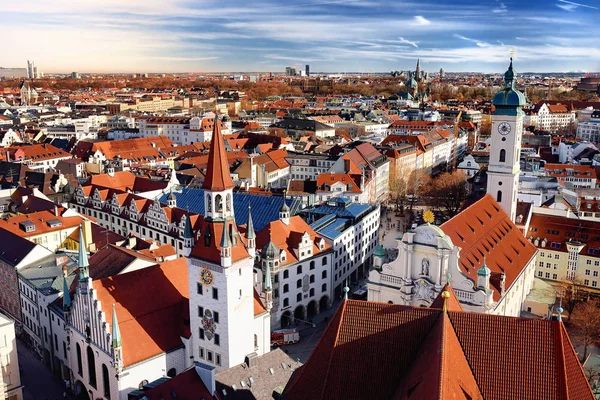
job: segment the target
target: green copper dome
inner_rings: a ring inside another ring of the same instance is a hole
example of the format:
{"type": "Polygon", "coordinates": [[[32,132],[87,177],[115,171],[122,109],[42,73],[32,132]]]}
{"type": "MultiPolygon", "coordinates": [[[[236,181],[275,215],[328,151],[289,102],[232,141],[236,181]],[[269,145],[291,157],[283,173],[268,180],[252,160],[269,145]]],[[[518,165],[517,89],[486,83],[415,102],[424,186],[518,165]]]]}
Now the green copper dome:
{"type": "Polygon", "coordinates": [[[477,270],[477,275],[480,276],[490,276],[491,274],[491,270],[489,269],[484,260],[484,262],[481,267],[477,270]]]}
{"type": "Polygon", "coordinates": [[[375,256],[381,257],[385,257],[386,253],[385,249],[383,248],[381,244],[379,244],[376,249],[374,253],[375,256]]]}
{"type": "Polygon", "coordinates": [[[492,102],[496,109],[494,113],[496,115],[525,115],[520,108],[527,103],[523,93],[515,89],[516,73],[513,69],[512,58],[508,69],[504,75],[505,87],[495,95],[492,102]]]}

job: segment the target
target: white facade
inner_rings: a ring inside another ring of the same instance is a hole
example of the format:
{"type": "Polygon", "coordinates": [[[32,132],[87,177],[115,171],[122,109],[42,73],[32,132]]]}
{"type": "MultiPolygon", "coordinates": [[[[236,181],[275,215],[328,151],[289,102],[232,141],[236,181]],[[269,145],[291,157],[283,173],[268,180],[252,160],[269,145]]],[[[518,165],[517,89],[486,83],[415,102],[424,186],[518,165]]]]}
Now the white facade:
{"type": "Polygon", "coordinates": [[[472,155],[467,155],[464,159],[459,165],[458,163],[457,169],[460,170],[464,171],[466,173],[467,177],[473,177],[480,170],[481,166],[477,163],[472,155]]]}
{"type": "MultiPolygon", "coordinates": [[[[167,120],[162,121],[158,116],[155,121],[151,119],[139,119],[139,137],[166,136],[175,143],[184,145],[191,144],[195,142],[206,142],[210,141],[212,134],[212,129],[203,130],[203,118],[198,117],[174,119],[170,122],[167,120]]],[[[231,131],[231,121],[226,121],[226,129],[222,129],[222,134],[229,134],[231,131]]]]}
{"type": "Polygon", "coordinates": [[[328,156],[294,154],[288,153],[286,160],[290,165],[290,171],[291,179],[308,180],[316,180],[318,175],[323,172],[328,172],[335,162],[335,160],[328,156]]]}
{"type": "Polygon", "coordinates": [[[368,285],[368,300],[379,302],[429,307],[446,283],[450,283],[457,297],[465,311],[512,316],[519,316],[522,305],[532,286],[535,270],[535,255],[528,263],[511,285],[502,292],[499,301],[494,301],[494,290],[490,284],[489,275],[479,275],[476,282],[462,272],[459,266],[460,247],[454,245],[449,237],[438,227],[426,224],[404,234],[401,240],[398,240],[398,255],[396,259],[370,272],[368,285]]]}
{"type": "Polygon", "coordinates": [[[577,129],[576,137],[581,140],[588,141],[595,144],[600,143],[600,119],[591,119],[584,122],[579,122],[577,129]]]}
{"type": "Polygon", "coordinates": [[[509,216],[512,221],[515,221],[516,215],[516,208],[518,196],[518,188],[520,169],[520,153],[523,125],[523,116],[521,112],[516,115],[494,115],[492,126],[490,158],[489,157],[487,192],[493,196],[503,209],[509,216]]]}
{"type": "Polygon", "coordinates": [[[21,384],[19,362],[17,355],[17,346],[15,332],[15,324],[13,320],[9,319],[0,313],[0,376],[2,380],[0,383],[0,398],[10,400],[23,400],[23,388],[21,384]]]}
{"type": "Polygon", "coordinates": [[[565,127],[576,120],[575,116],[575,112],[566,111],[564,112],[552,112],[548,106],[545,102],[538,111],[537,116],[537,127],[542,130],[550,132],[557,132],[561,128],[565,127]]]}

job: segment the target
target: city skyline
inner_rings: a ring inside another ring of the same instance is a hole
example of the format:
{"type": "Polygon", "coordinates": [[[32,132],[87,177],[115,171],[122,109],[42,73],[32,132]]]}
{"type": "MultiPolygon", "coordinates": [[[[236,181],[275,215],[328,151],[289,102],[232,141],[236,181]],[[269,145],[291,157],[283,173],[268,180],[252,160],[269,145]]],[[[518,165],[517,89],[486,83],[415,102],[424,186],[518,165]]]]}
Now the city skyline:
{"type": "Polygon", "coordinates": [[[600,51],[595,47],[598,37],[593,24],[600,10],[593,2],[574,2],[565,0],[518,2],[492,0],[482,3],[469,0],[389,3],[381,0],[305,0],[282,4],[263,2],[250,5],[235,1],[223,7],[211,1],[194,2],[183,0],[172,1],[156,0],[120,2],[116,0],[76,2],[61,0],[34,0],[23,4],[15,3],[6,5],[0,21],[8,29],[19,34],[20,40],[8,42],[2,67],[20,67],[32,58],[45,73],[92,72],[169,72],[282,71],[287,66],[310,64],[313,71],[342,72],[380,72],[411,69],[417,57],[421,57],[422,69],[433,72],[442,67],[447,71],[497,72],[504,70],[508,57],[513,49],[519,71],[544,72],[600,71],[600,51]]]}

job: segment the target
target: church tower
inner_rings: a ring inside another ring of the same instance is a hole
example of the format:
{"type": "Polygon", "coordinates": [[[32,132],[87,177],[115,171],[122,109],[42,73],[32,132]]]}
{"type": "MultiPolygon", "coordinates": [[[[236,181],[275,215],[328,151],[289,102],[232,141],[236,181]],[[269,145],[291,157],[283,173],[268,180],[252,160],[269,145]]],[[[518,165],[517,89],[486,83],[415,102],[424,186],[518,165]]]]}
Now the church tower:
{"type": "Polygon", "coordinates": [[[520,152],[522,136],[524,113],[521,108],[525,105],[525,96],[515,88],[516,78],[511,59],[510,65],[504,76],[504,89],[500,91],[494,96],[493,103],[495,109],[493,113],[490,154],[487,176],[487,193],[492,195],[510,217],[515,222],[520,170],[520,152]]]}
{"type": "Polygon", "coordinates": [[[215,117],[207,169],[203,185],[205,210],[201,226],[196,234],[188,259],[188,269],[190,297],[190,319],[192,338],[192,347],[194,360],[210,365],[218,369],[225,369],[243,363],[246,356],[255,351],[254,324],[254,261],[237,228],[234,217],[233,196],[234,183],[230,175],[225,146],[218,117],[215,117]]]}

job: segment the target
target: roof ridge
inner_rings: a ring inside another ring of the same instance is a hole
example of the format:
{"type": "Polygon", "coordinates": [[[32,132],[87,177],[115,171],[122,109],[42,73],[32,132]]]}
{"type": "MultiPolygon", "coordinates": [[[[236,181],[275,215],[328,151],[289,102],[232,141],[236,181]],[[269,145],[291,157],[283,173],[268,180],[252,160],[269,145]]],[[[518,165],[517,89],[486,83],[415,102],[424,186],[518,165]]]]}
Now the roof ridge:
{"type": "MultiPolygon", "coordinates": [[[[561,322],[557,322],[559,325],[561,344],[561,352],[563,363],[563,367],[565,374],[565,387],[566,399],[569,400],[569,389],[566,367],[564,347],[563,343],[565,338],[569,346],[568,347],[574,354],[578,361],[579,361],[579,358],[575,352],[575,349],[570,339],[570,337],[563,323],[561,322]]],[[[577,362],[580,371],[583,376],[586,383],[590,392],[592,389],[590,385],[584,370],[581,362],[580,362],[577,362]]]]}
{"type": "MultiPolygon", "coordinates": [[[[343,323],[345,309],[347,304],[348,300],[343,300],[339,310],[340,316],[337,328],[336,329],[333,345],[334,349],[335,348],[339,338],[339,334],[343,323]]],[[[332,362],[334,355],[334,350],[332,350],[327,364],[326,373],[324,379],[324,384],[321,390],[320,399],[324,398],[324,392],[326,387],[327,387],[326,383],[330,372],[332,362]]]]}
{"type": "Polygon", "coordinates": [[[565,399],[569,400],[567,378],[567,374],[565,362],[565,357],[563,341],[562,333],[560,330],[560,322],[555,322],[557,323],[553,323],[553,334],[558,335],[559,346],[557,357],[560,363],[559,368],[561,372],[557,378],[558,382],[558,390],[559,394],[564,393],[565,399]]]}

